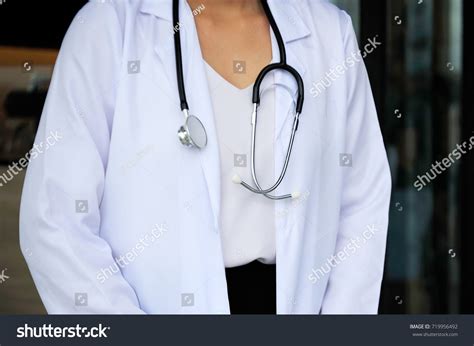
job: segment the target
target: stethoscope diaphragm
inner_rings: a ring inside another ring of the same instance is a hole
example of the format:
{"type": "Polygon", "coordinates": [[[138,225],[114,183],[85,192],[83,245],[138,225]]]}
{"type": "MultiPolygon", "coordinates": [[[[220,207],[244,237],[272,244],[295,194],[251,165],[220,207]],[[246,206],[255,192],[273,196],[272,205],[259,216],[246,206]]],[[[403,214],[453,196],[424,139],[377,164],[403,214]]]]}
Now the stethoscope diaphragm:
{"type": "Polygon", "coordinates": [[[178,136],[182,144],[191,147],[195,147],[199,149],[203,149],[207,144],[207,134],[204,126],[197,116],[189,115],[185,111],[185,123],[178,131],[178,136]]]}

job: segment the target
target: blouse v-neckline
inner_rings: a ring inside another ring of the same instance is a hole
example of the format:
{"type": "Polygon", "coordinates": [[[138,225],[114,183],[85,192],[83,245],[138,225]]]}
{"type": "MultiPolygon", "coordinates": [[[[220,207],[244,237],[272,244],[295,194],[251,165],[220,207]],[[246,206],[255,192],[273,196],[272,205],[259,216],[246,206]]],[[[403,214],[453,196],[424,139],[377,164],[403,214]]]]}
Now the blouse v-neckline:
{"type": "Polygon", "coordinates": [[[252,88],[254,88],[253,87],[255,83],[253,83],[246,87],[242,88],[240,88],[235,85],[231,82],[229,81],[225,78],[211,66],[208,62],[204,60],[204,63],[208,72],[212,75],[214,75],[217,80],[218,84],[223,84],[227,86],[229,88],[234,90],[238,92],[245,92],[252,88]]]}

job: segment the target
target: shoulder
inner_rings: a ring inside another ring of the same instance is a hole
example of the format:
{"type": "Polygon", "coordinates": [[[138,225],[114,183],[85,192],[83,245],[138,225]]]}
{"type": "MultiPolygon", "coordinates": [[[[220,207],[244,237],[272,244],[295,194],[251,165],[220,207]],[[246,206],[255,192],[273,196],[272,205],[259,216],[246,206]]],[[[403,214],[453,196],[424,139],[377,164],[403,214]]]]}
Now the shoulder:
{"type": "Polygon", "coordinates": [[[65,37],[62,48],[68,48],[73,49],[83,47],[93,42],[97,42],[111,39],[111,35],[115,37],[121,34],[121,26],[117,10],[118,8],[117,4],[122,1],[96,0],[90,0],[78,12],[71,23],[65,37]]]}
{"type": "Polygon", "coordinates": [[[84,34],[91,33],[99,35],[103,32],[107,33],[116,32],[117,34],[123,32],[128,17],[135,17],[142,0],[89,0],[80,10],[75,17],[70,27],[70,31],[76,29],[84,34]]]}
{"type": "Polygon", "coordinates": [[[56,71],[66,71],[68,76],[75,73],[93,78],[96,84],[101,84],[96,80],[103,79],[101,87],[105,89],[109,88],[108,81],[117,81],[119,77],[118,73],[123,63],[123,49],[127,17],[133,16],[134,4],[142,1],[122,0],[89,0],[78,12],[71,23],[63,40],[56,64],[56,71]]]}
{"type": "Polygon", "coordinates": [[[328,0],[286,0],[291,2],[301,15],[304,18],[315,26],[330,32],[338,32],[345,36],[349,30],[352,30],[352,21],[350,16],[343,10],[339,8],[328,0]]]}
{"type": "Polygon", "coordinates": [[[335,20],[343,19],[349,17],[346,12],[328,0],[286,0],[290,3],[295,7],[299,9],[302,13],[306,13],[310,15],[315,16],[319,18],[323,17],[328,18],[335,20]]]}

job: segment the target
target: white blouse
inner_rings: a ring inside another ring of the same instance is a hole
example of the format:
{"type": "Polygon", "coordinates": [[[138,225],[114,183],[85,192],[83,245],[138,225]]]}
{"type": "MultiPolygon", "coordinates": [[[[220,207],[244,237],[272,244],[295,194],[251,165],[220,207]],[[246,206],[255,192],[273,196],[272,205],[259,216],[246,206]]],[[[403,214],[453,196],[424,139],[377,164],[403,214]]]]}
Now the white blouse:
{"type": "MultiPolygon", "coordinates": [[[[252,99],[253,85],[243,89],[239,89],[226,80],[206,63],[207,76],[214,112],[220,154],[221,172],[221,218],[220,230],[225,266],[232,267],[243,265],[258,260],[267,264],[274,264],[276,260],[275,227],[275,214],[274,201],[268,199],[263,196],[252,193],[241,186],[233,183],[232,178],[234,174],[238,174],[244,181],[253,185],[250,168],[250,155],[252,99]]],[[[273,76],[268,75],[262,84],[261,91],[261,102],[258,115],[256,146],[256,170],[259,182],[263,188],[267,188],[274,183],[274,156],[275,94],[273,84],[273,76]]]]}

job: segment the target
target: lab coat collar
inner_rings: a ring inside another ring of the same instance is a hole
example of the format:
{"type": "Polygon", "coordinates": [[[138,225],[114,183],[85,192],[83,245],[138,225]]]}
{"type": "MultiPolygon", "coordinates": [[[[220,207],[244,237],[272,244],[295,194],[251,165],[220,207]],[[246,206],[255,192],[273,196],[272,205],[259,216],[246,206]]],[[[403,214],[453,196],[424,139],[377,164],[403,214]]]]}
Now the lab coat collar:
{"type": "MultiPolygon", "coordinates": [[[[302,19],[291,0],[281,1],[283,0],[269,0],[269,5],[282,33],[283,40],[287,43],[309,36],[311,32],[302,19]]],[[[172,0],[143,0],[142,4],[140,8],[140,12],[153,15],[159,18],[172,22],[172,0]]],[[[183,11],[184,8],[190,8],[186,0],[181,0],[180,17],[188,16],[192,16],[192,11],[183,11]]]]}

